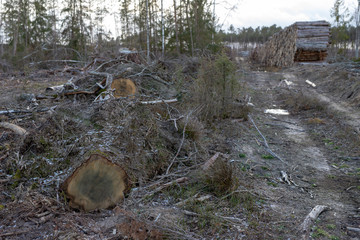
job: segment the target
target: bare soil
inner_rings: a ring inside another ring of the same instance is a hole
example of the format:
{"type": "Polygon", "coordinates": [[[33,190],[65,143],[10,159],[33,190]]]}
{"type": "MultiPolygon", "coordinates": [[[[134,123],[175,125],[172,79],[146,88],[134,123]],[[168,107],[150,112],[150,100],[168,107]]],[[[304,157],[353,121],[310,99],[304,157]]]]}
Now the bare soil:
{"type": "MultiPolygon", "coordinates": [[[[43,93],[46,87],[67,82],[73,75],[67,72],[43,70],[0,75],[0,111],[21,109],[29,112],[0,115],[0,120],[14,123],[30,131],[24,140],[11,131],[0,127],[0,239],[294,239],[360,239],[360,78],[358,68],[351,64],[303,64],[284,69],[263,69],[240,62],[238,71],[243,99],[238,100],[251,105],[250,118],[233,118],[216,119],[210,123],[203,123],[196,119],[196,112],[191,111],[181,102],[173,104],[142,105],[135,99],[112,100],[95,104],[92,97],[80,98],[51,99],[36,101],[32,99],[36,94],[43,93]],[[110,209],[86,212],[69,208],[64,192],[59,191],[60,184],[93,152],[103,154],[126,169],[133,183],[123,202],[110,209]],[[201,168],[202,164],[217,152],[221,153],[218,161],[226,163],[226,170],[236,184],[227,192],[212,191],[203,179],[207,175],[201,168]],[[316,205],[324,205],[328,208],[314,220],[306,233],[301,231],[301,224],[316,205]],[[289,111],[289,115],[277,115],[265,113],[265,109],[283,109],[289,111]],[[187,177],[185,183],[175,183],[158,188],[181,177],[187,177]],[[278,158],[271,155],[264,143],[265,138],[271,150],[278,158]],[[288,174],[288,181],[282,177],[281,172],[288,174]],[[306,80],[313,82],[316,86],[309,85],[306,80]],[[51,109],[43,112],[35,110],[51,109]]],[[[156,93],[156,86],[137,80],[137,85],[143,88],[142,95],[156,93]]],[[[161,89],[168,98],[183,92],[176,86],[168,91],[161,89]]]]}

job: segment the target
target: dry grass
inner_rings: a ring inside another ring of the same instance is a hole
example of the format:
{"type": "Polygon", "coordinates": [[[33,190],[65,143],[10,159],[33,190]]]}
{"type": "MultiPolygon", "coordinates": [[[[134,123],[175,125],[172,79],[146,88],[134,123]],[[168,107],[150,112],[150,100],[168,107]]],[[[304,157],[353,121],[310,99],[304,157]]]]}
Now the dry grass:
{"type": "MultiPolygon", "coordinates": [[[[201,140],[201,139],[204,134],[204,127],[202,123],[195,117],[190,117],[187,121],[185,132],[186,138],[189,139],[193,141],[197,141],[201,140]]],[[[178,132],[181,133],[183,132],[185,125],[185,120],[183,117],[178,123],[178,132]]]]}
{"type": "Polygon", "coordinates": [[[292,94],[287,94],[282,96],[282,97],[287,108],[291,108],[292,113],[298,113],[302,111],[306,111],[311,110],[321,111],[325,110],[325,103],[314,97],[309,96],[302,93],[290,93],[292,94]]]}
{"type": "Polygon", "coordinates": [[[325,121],[322,119],[315,117],[316,118],[312,118],[308,119],[308,123],[311,124],[325,124],[325,121]]]}

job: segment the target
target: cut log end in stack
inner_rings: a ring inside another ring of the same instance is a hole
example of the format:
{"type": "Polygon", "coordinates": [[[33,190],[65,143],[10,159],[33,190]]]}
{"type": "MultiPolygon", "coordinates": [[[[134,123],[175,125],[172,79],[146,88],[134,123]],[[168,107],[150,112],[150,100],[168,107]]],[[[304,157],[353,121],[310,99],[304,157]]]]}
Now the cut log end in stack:
{"type": "Polygon", "coordinates": [[[291,26],[286,28],[280,32],[273,35],[272,38],[267,41],[264,45],[257,49],[254,57],[256,61],[263,65],[274,67],[272,66],[279,67],[290,66],[293,62],[296,50],[296,28],[293,26],[291,26]]]}
{"type": "Polygon", "coordinates": [[[316,21],[314,22],[297,22],[294,24],[297,29],[296,52],[294,60],[299,62],[308,61],[324,61],[327,56],[327,49],[329,45],[330,29],[330,24],[325,21],[316,21]]]}
{"type": "Polygon", "coordinates": [[[327,51],[315,51],[317,50],[312,51],[308,50],[304,50],[298,49],[296,52],[294,60],[296,62],[302,62],[319,61],[323,61],[326,59],[327,55],[327,51]]]}
{"type": "Polygon", "coordinates": [[[268,66],[282,67],[291,66],[294,62],[313,61],[324,61],[327,56],[327,49],[329,45],[330,31],[330,24],[325,21],[315,21],[313,22],[297,22],[278,33],[277,33],[262,46],[256,49],[253,55],[253,59],[263,65],[268,66]]]}

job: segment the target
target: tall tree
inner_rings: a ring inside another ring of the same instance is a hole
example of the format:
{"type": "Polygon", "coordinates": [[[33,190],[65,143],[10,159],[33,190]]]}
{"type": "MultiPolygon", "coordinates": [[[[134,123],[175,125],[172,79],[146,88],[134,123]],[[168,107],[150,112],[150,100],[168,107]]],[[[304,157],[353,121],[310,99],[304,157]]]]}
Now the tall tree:
{"type": "Polygon", "coordinates": [[[150,60],[150,35],[149,18],[149,0],[146,0],[146,37],[147,41],[146,41],[147,57],[147,61],[149,64],[150,60]]]}
{"type": "Polygon", "coordinates": [[[165,0],[161,0],[161,30],[162,34],[161,32],[162,40],[162,58],[164,58],[165,54],[165,33],[164,16],[164,8],[163,1],[165,0]]]}
{"type": "Polygon", "coordinates": [[[120,16],[122,23],[122,38],[123,40],[130,36],[130,27],[131,21],[130,23],[131,10],[130,8],[131,0],[120,0],[120,16]]]}
{"type": "Polygon", "coordinates": [[[62,24],[63,29],[62,31],[63,39],[67,42],[68,46],[76,51],[80,51],[82,53],[86,56],[87,52],[87,39],[89,36],[89,27],[90,26],[86,25],[85,19],[89,19],[89,10],[84,1],[82,0],[66,0],[66,7],[62,9],[62,13],[65,17],[62,24]]]}
{"type": "Polygon", "coordinates": [[[4,21],[5,25],[4,30],[6,35],[9,40],[9,44],[12,45],[13,50],[12,51],[13,56],[15,56],[17,51],[18,42],[19,28],[19,14],[20,16],[19,9],[19,0],[6,0],[4,4],[4,21]]]}
{"type": "Polygon", "coordinates": [[[190,11],[192,16],[190,16],[191,22],[191,23],[194,27],[195,38],[194,39],[194,44],[196,48],[203,49],[207,47],[212,42],[211,38],[212,34],[216,31],[212,23],[212,14],[210,10],[210,4],[208,0],[193,0],[191,3],[191,9],[190,11]]]}
{"type": "Polygon", "coordinates": [[[355,13],[356,29],[356,36],[355,43],[356,47],[355,54],[355,58],[358,59],[359,57],[359,49],[360,33],[360,0],[358,0],[358,5],[355,13]]]}
{"type": "Polygon", "coordinates": [[[33,4],[34,14],[34,18],[31,22],[31,34],[32,42],[35,46],[39,46],[38,45],[46,42],[46,37],[48,33],[49,33],[51,29],[49,24],[49,20],[50,18],[47,13],[46,8],[46,1],[44,0],[34,0],[33,4]]]}
{"type": "Polygon", "coordinates": [[[30,15],[30,4],[29,0],[19,0],[19,43],[22,48],[23,48],[22,51],[26,49],[30,43],[30,30],[31,26],[30,15]]]}
{"type": "Polygon", "coordinates": [[[176,0],[173,0],[174,13],[175,33],[175,38],[176,52],[179,56],[180,54],[179,37],[178,23],[177,18],[177,7],[176,0]]]}
{"type": "Polygon", "coordinates": [[[47,13],[49,21],[48,22],[48,27],[50,30],[48,33],[47,38],[53,49],[53,58],[55,59],[57,56],[57,48],[60,41],[60,33],[58,29],[59,29],[58,22],[59,17],[58,2],[57,0],[48,0],[47,3],[47,13]]]}
{"type": "Polygon", "coordinates": [[[104,21],[105,15],[109,13],[106,7],[104,6],[97,6],[95,13],[94,25],[95,27],[96,41],[97,51],[101,52],[101,50],[103,43],[104,38],[108,38],[110,36],[107,36],[106,31],[104,27],[104,21]]]}
{"type": "Polygon", "coordinates": [[[346,50],[347,46],[347,42],[349,38],[347,31],[350,21],[351,23],[352,18],[350,15],[349,10],[345,7],[344,2],[344,0],[335,0],[333,8],[331,10],[331,16],[334,20],[334,25],[335,25],[332,29],[332,35],[333,41],[335,44],[335,46],[341,50],[346,50]]]}

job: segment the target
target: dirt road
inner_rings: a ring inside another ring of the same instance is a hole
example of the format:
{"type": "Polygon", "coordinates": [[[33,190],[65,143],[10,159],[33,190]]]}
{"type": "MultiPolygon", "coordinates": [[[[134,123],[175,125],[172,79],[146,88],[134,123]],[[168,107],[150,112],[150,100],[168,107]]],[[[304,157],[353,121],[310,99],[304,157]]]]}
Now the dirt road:
{"type": "MultiPolygon", "coordinates": [[[[290,232],[296,230],[294,226],[299,224],[315,206],[320,205],[328,206],[328,210],[322,213],[311,227],[309,235],[314,239],[359,239],[360,233],[352,228],[360,228],[360,189],[359,168],[360,164],[359,151],[359,134],[360,118],[359,109],[352,107],[349,103],[335,97],[330,93],[326,94],[322,82],[325,78],[310,79],[314,85],[305,82],[309,78],[304,78],[304,72],[314,73],[318,76],[320,71],[324,74],[332,69],[314,65],[306,65],[283,70],[278,72],[254,71],[249,73],[245,80],[254,109],[252,114],[254,121],[262,134],[267,140],[269,146],[281,159],[265,159],[263,148],[257,142],[264,141],[259,133],[253,129],[253,134],[258,140],[251,139],[241,140],[237,143],[239,150],[246,153],[250,160],[255,175],[265,176],[265,180],[255,184],[255,190],[264,195],[269,199],[271,209],[279,214],[279,218],[272,223],[279,228],[283,228],[283,234],[293,239],[290,232]],[[280,115],[265,113],[265,109],[283,109],[289,111],[290,115],[280,115]],[[281,178],[281,171],[286,172],[291,181],[281,178]]],[[[297,237],[306,235],[298,231],[297,237]]],[[[342,84],[334,81],[327,84],[342,84]]]]}

